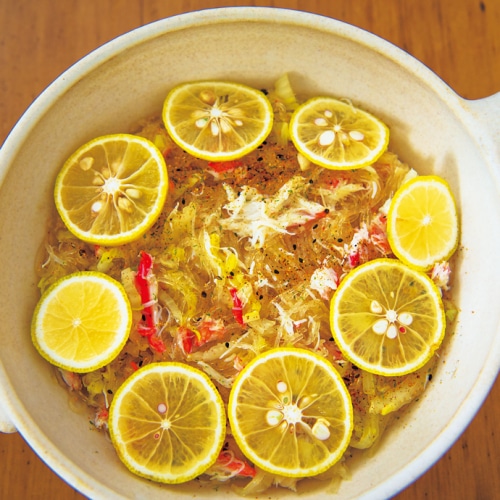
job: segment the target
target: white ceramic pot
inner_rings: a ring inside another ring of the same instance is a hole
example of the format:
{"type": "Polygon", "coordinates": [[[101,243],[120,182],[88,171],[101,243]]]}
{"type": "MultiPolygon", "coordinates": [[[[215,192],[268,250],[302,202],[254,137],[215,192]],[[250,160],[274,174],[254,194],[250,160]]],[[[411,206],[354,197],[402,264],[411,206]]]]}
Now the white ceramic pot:
{"type": "MultiPolygon", "coordinates": [[[[224,78],[262,87],[270,84],[281,74],[289,71],[299,93],[345,96],[381,117],[391,127],[391,149],[421,173],[435,172],[449,180],[460,207],[462,235],[454,294],[461,312],[455,333],[440,361],[439,369],[423,399],[387,435],[374,457],[352,463],[353,479],[342,484],[337,498],[388,498],[414,480],[439,458],[463,431],[482,403],[500,368],[500,266],[497,260],[500,220],[500,94],[474,102],[462,99],[420,63],[392,45],[364,31],[333,20],[305,13],[265,8],[232,8],[196,12],[159,21],[120,37],[87,56],[56,80],[31,106],[10,134],[0,153],[0,256],[1,260],[0,301],[2,324],[0,331],[0,372],[1,430],[17,429],[49,466],[74,487],[91,498],[163,498],[212,497],[222,493],[193,486],[169,487],[147,482],[129,473],[120,463],[111,444],[99,433],[90,431],[86,419],[68,409],[67,395],[55,382],[52,369],[34,350],[29,333],[32,312],[38,297],[33,263],[51,211],[54,178],[64,159],[81,144],[97,135],[124,131],[139,118],[159,110],[168,89],[180,82],[197,79],[224,78]]],[[[300,498],[319,498],[321,493],[312,489],[300,498]]]]}

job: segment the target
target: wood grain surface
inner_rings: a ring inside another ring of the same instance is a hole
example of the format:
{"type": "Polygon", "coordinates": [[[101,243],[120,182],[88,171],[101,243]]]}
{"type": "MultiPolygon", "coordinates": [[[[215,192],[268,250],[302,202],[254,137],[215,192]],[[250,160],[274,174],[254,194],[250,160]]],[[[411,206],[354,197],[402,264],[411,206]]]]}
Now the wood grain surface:
{"type": "MultiPolygon", "coordinates": [[[[245,5],[282,7],[315,12],[347,22],[370,31],[394,43],[414,56],[433,70],[461,96],[470,99],[478,99],[500,91],[500,0],[278,0],[274,1],[174,0],[0,0],[0,143],[4,139],[22,113],[45,87],[73,63],[105,42],[132,29],[161,18],[204,8],[245,5]]],[[[395,497],[399,500],[434,499],[500,499],[500,431],[496,428],[500,418],[500,382],[497,382],[479,413],[461,438],[428,472],[395,497]]],[[[0,435],[0,499],[76,499],[83,498],[42,463],[18,434],[0,435]]]]}

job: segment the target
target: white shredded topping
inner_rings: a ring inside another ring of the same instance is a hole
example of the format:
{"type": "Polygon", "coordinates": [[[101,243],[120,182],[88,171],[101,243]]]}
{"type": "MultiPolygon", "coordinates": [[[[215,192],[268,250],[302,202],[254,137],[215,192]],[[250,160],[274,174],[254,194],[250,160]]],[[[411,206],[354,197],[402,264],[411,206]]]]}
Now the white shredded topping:
{"type": "Polygon", "coordinates": [[[293,234],[289,229],[295,226],[300,226],[313,219],[320,213],[325,211],[325,206],[307,200],[302,194],[307,186],[307,180],[300,176],[295,176],[282,186],[276,194],[271,196],[266,196],[260,193],[254,187],[242,186],[238,196],[227,184],[225,187],[229,202],[223,207],[229,212],[229,217],[222,219],[221,224],[223,229],[232,231],[244,238],[250,238],[251,245],[257,248],[263,248],[266,238],[274,233],[287,234],[293,234]]]}
{"type": "Polygon", "coordinates": [[[449,289],[449,282],[451,274],[451,269],[449,264],[446,260],[445,262],[436,263],[433,268],[431,272],[431,278],[439,289],[445,290],[445,291],[449,289]]]}
{"type": "Polygon", "coordinates": [[[328,300],[330,297],[332,291],[336,290],[338,285],[339,279],[334,269],[328,267],[322,266],[314,271],[311,277],[310,284],[310,288],[318,292],[323,299],[328,300]]]}

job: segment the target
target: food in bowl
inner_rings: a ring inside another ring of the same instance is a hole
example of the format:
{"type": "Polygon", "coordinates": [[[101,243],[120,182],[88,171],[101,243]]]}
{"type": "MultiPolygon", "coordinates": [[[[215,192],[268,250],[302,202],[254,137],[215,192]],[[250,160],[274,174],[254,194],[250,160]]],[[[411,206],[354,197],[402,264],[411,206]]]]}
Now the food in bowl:
{"type": "MultiPolygon", "coordinates": [[[[146,118],[125,134],[97,138],[79,149],[62,168],[55,187],[58,214],[51,223],[39,269],[42,303],[72,275],[104,275],[120,284],[130,304],[131,326],[126,345],[104,366],[91,371],[60,362],[57,371],[62,383],[68,387],[76,405],[92,409],[92,426],[108,431],[121,459],[134,473],[163,482],[183,482],[199,477],[215,481],[246,481],[239,491],[248,496],[274,485],[294,488],[302,478],[311,476],[334,482],[345,476],[349,448],[368,449],[378,442],[384,431],[422,393],[432,376],[437,351],[454,312],[450,297],[450,259],[459,239],[456,207],[447,183],[435,176],[420,176],[388,149],[389,129],[377,118],[345,101],[322,96],[298,102],[286,75],[265,92],[228,82],[189,82],[168,94],[161,115],[146,118]],[[194,387],[199,387],[204,401],[213,401],[210,411],[188,405],[194,387]],[[211,431],[198,444],[195,431],[205,411],[211,431]],[[147,221],[140,231],[133,230],[136,211],[147,221]],[[218,394],[229,419],[228,433],[223,427],[218,394]],[[197,424],[183,425],[184,419],[195,414],[197,424]],[[392,244],[407,251],[397,259],[392,244]],[[155,393],[137,394],[137,386],[155,393]],[[436,206],[434,193],[441,194],[436,206]]],[[[60,323],[43,322],[38,311],[33,318],[33,337],[60,334],[60,323]]],[[[76,312],[69,310],[71,338],[89,340],[82,332],[84,300],[76,312]]],[[[73,360],[77,351],[58,342],[51,346],[73,360]]],[[[44,355],[48,349],[34,341],[44,355]]]]}

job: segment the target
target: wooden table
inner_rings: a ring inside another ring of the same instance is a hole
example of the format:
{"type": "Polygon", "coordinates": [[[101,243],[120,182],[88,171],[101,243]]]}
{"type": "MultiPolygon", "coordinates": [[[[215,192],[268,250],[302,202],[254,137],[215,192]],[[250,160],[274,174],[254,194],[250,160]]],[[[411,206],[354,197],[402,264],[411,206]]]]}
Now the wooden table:
{"type": "MultiPolygon", "coordinates": [[[[273,1],[175,0],[0,0],[0,138],[2,142],[21,114],[41,91],[66,68],[93,49],[122,33],[161,18],[201,8],[243,5],[286,7],[314,12],[342,20],[373,32],[403,48],[430,67],[463,97],[473,99],[484,97],[500,90],[500,0],[279,0],[273,1]]],[[[500,433],[496,423],[500,421],[500,382],[497,382],[482,408],[466,432],[443,458],[423,476],[396,497],[400,500],[421,499],[473,499],[486,500],[500,498],[500,433]]],[[[42,463],[18,434],[0,435],[0,499],[29,499],[33,498],[70,499],[83,498],[42,463]]]]}

